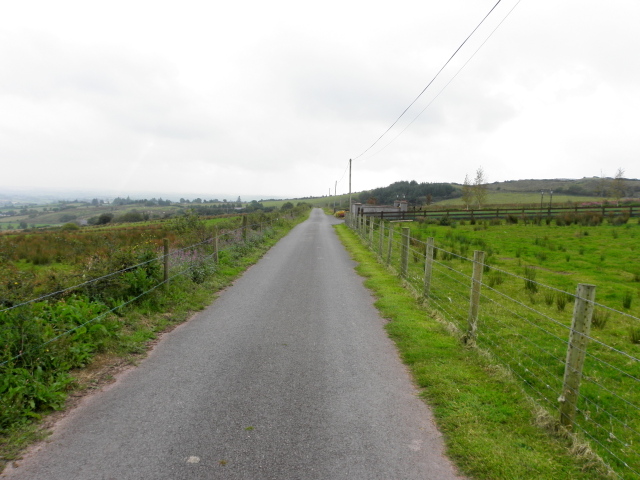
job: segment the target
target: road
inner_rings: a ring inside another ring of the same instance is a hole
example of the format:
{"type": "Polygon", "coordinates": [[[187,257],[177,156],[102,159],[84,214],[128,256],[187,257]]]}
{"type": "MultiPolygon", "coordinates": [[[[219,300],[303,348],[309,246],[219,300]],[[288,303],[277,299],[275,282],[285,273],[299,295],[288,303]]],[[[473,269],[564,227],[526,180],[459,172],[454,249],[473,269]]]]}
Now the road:
{"type": "Polygon", "coordinates": [[[338,222],[315,208],[309,219],[295,228],[205,310],[164,337],[146,359],[111,386],[91,396],[61,422],[44,445],[3,474],[2,478],[38,480],[285,479],[451,479],[458,478],[450,462],[443,454],[443,443],[427,407],[417,397],[417,392],[384,329],[384,321],[373,306],[373,300],[331,225],[338,222]]]}

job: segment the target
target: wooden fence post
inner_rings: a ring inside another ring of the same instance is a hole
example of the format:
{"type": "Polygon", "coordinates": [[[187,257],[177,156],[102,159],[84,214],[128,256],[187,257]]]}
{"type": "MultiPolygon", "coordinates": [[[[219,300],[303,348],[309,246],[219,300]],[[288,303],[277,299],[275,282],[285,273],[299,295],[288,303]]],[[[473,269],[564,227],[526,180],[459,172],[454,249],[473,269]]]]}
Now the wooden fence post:
{"type": "Polygon", "coordinates": [[[433,259],[434,245],[434,237],[428,237],[427,240],[426,246],[425,265],[424,278],[423,295],[424,299],[428,299],[430,294],[430,289],[432,274],[433,259]]]}
{"type": "Polygon", "coordinates": [[[566,360],[562,394],[559,399],[560,403],[560,423],[569,429],[573,428],[582,373],[591,326],[592,317],[594,308],[595,291],[596,286],[587,284],[578,284],[566,360]]]}
{"type": "Polygon", "coordinates": [[[477,325],[482,278],[483,274],[484,260],[485,253],[482,251],[474,251],[473,269],[473,273],[470,297],[470,303],[468,319],[468,326],[467,331],[463,339],[464,343],[469,344],[474,344],[477,336],[477,325]]]}
{"type": "Polygon", "coordinates": [[[393,225],[390,225],[389,230],[388,228],[389,233],[388,238],[387,257],[386,262],[387,266],[390,266],[391,261],[392,257],[393,241],[394,230],[393,225]]]}
{"type": "Polygon", "coordinates": [[[242,221],[242,237],[244,242],[246,243],[247,239],[248,221],[248,216],[246,215],[244,215],[242,221]]]}
{"type": "Polygon", "coordinates": [[[384,233],[385,229],[384,226],[384,222],[381,218],[379,226],[379,239],[378,252],[380,256],[381,258],[383,254],[384,233]]]}
{"type": "Polygon", "coordinates": [[[165,238],[163,241],[164,258],[163,259],[164,269],[164,273],[163,278],[165,287],[165,289],[168,284],[169,274],[169,240],[165,238]]]}
{"type": "Polygon", "coordinates": [[[406,227],[402,227],[402,239],[401,262],[401,277],[406,279],[408,272],[408,260],[409,256],[410,236],[410,228],[406,227]]]}
{"type": "Polygon", "coordinates": [[[373,245],[374,245],[373,241],[374,233],[375,219],[373,215],[370,218],[370,222],[369,241],[370,246],[373,250],[373,245]]]}
{"type": "Polygon", "coordinates": [[[214,234],[213,245],[214,249],[213,258],[215,263],[218,264],[219,262],[219,253],[218,234],[218,226],[214,227],[214,234]]]}

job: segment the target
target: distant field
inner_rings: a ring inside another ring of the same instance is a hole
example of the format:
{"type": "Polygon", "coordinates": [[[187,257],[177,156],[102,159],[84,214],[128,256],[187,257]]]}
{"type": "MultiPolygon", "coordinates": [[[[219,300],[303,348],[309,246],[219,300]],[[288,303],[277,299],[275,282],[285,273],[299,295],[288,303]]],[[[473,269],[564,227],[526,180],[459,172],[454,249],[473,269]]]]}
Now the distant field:
{"type": "MultiPolygon", "coordinates": [[[[486,204],[490,205],[517,204],[530,204],[539,205],[541,201],[541,197],[540,193],[515,192],[501,192],[489,191],[487,197],[486,204]]],[[[577,196],[561,194],[553,194],[553,204],[594,202],[601,199],[591,196],[577,196]]],[[[463,206],[462,197],[445,200],[434,203],[440,205],[463,206]]],[[[550,197],[547,192],[542,199],[544,205],[548,205],[550,197]]]]}

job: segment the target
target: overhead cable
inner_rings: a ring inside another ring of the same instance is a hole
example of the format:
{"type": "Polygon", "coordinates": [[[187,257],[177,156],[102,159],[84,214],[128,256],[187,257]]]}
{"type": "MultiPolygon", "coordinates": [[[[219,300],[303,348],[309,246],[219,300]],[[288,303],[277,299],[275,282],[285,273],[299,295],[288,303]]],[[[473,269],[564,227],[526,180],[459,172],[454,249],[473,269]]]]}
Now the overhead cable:
{"type": "Polygon", "coordinates": [[[431,85],[450,62],[484,22],[495,9],[500,4],[502,0],[498,0],[496,3],[485,16],[482,20],[473,30],[460,45],[440,69],[427,85],[420,93],[404,110],[400,115],[385,131],[378,139],[365,150],[357,156],[352,158],[356,159],[362,156],[380,141],[396,124],[424,93],[431,85]]]}

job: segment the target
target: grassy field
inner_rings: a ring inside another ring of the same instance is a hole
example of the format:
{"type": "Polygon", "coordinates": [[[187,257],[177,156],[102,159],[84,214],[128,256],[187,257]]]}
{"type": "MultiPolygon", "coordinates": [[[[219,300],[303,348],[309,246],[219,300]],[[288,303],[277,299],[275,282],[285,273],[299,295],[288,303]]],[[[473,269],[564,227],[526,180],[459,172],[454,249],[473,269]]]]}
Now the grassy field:
{"type": "MultiPolygon", "coordinates": [[[[424,242],[429,236],[435,239],[436,251],[429,305],[463,335],[467,328],[473,250],[480,250],[486,253],[478,326],[477,345],[497,362],[507,367],[537,404],[558,420],[558,400],[563,390],[562,382],[576,286],[580,283],[596,284],[596,309],[579,397],[575,428],[579,436],[589,442],[595,451],[624,478],[640,478],[640,460],[636,446],[640,441],[640,304],[639,225],[634,218],[633,223],[595,226],[542,224],[508,224],[497,222],[444,226],[416,222],[395,224],[392,240],[391,264],[400,269],[400,228],[410,226],[412,241],[407,280],[421,292],[424,267],[424,242]]],[[[379,229],[373,233],[373,248],[379,249],[379,229]]],[[[383,246],[383,260],[386,260],[386,237],[383,246]]]]}
{"type": "Polygon", "coordinates": [[[386,328],[397,345],[401,356],[410,369],[417,385],[422,389],[422,396],[433,409],[439,429],[443,433],[449,454],[463,474],[476,479],[498,480],[503,479],[553,480],[615,478],[608,475],[606,469],[595,457],[584,450],[578,455],[570,452],[578,446],[570,436],[562,435],[544,426],[549,424],[548,417],[535,408],[517,382],[489,357],[481,351],[462,347],[447,325],[436,311],[424,305],[402,285],[402,281],[377,261],[376,256],[365,248],[357,237],[343,225],[337,229],[342,240],[359,264],[357,271],[366,278],[365,284],[376,295],[376,306],[384,317],[390,320],[386,328]]]}
{"type": "MultiPolygon", "coordinates": [[[[490,190],[487,195],[486,205],[516,205],[523,204],[540,205],[541,197],[540,193],[526,192],[506,192],[490,190]]],[[[584,203],[582,202],[593,202],[601,199],[591,196],[581,196],[561,194],[553,194],[553,205],[584,203]]],[[[437,202],[437,205],[448,205],[452,206],[463,207],[462,197],[449,199],[437,202]]],[[[543,205],[547,206],[551,197],[546,193],[543,199],[543,205]]]]}

